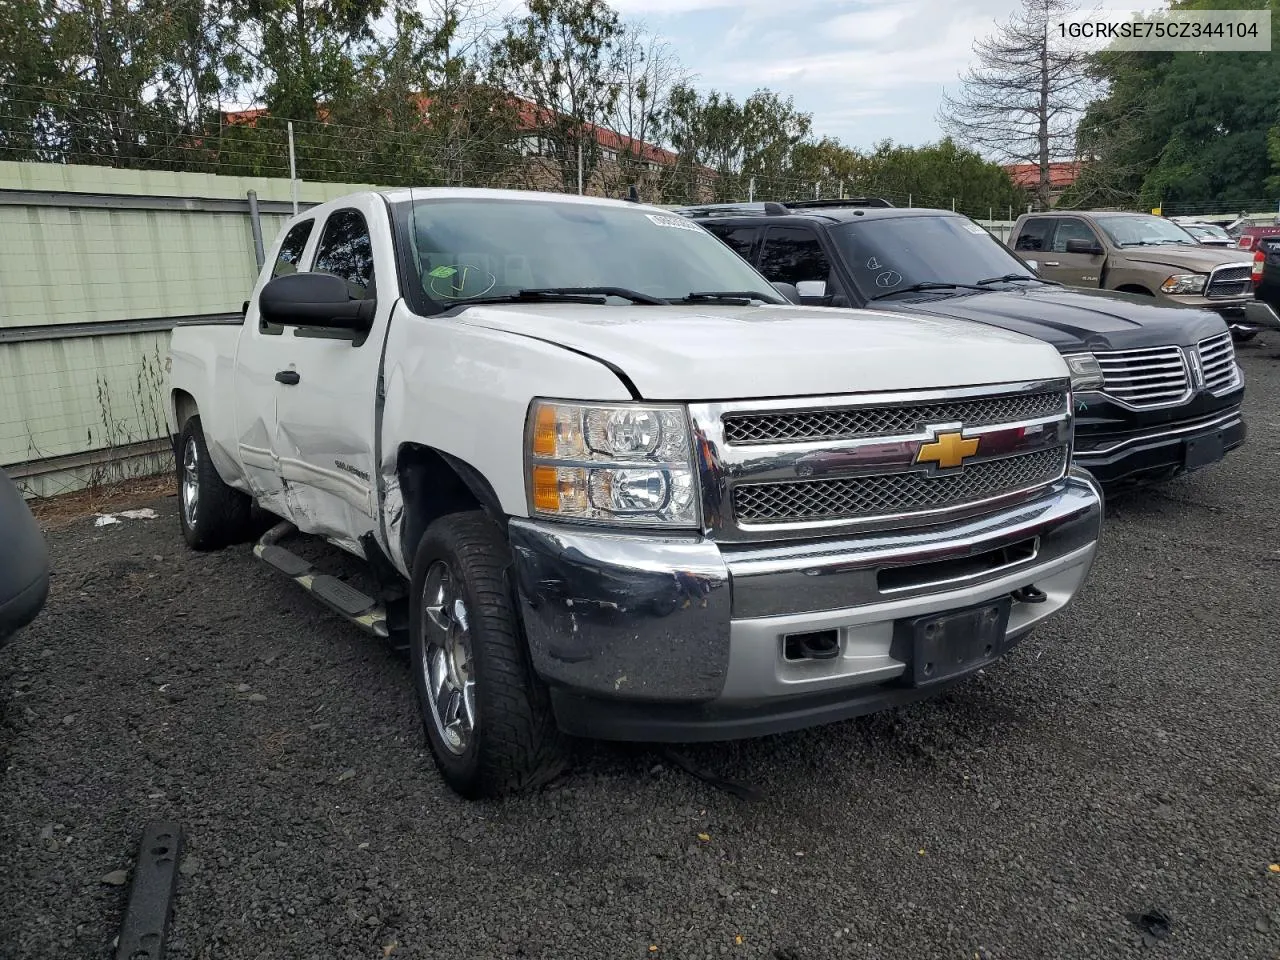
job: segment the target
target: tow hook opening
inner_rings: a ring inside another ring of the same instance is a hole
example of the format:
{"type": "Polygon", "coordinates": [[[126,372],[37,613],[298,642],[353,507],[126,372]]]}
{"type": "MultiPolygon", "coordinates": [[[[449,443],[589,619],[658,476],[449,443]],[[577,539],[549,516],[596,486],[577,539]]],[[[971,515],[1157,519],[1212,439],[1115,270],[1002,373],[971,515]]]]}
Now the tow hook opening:
{"type": "Polygon", "coordinates": [[[829,660],[839,656],[839,635],[836,629],[805,633],[784,635],[784,656],[789,661],[807,660],[829,660]]]}
{"type": "Polygon", "coordinates": [[[1031,584],[1014,590],[1011,594],[1012,599],[1017,602],[1030,603],[1041,603],[1047,601],[1047,594],[1037,588],[1034,584],[1031,584]]]}

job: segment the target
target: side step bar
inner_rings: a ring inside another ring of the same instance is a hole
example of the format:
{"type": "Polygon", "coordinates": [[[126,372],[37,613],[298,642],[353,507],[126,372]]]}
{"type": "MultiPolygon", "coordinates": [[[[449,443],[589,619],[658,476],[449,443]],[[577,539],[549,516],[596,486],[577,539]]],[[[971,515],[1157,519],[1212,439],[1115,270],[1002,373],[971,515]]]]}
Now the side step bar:
{"type": "Polygon", "coordinates": [[[280,541],[297,532],[296,526],[286,521],[282,521],[265,533],[253,548],[256,556],[292,579],[331,609],[368,633],[383,639],[390,637],[386,606],[336,577],[321,572],[308,561],[280,545],[280,541]]]}

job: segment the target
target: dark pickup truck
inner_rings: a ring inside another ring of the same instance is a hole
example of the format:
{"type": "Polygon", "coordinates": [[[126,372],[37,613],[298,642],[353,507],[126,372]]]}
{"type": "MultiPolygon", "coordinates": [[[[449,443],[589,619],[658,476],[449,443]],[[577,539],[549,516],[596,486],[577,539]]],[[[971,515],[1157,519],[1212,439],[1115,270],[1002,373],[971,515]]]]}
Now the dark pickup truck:
{"type": "Polygon", "coordinates": [[[31,622],[42,609],[48,593],[49,571],[47,550],[39,529],[20,492],[4,472],[0,470],[0,645],[4,644],[17,631],[31,622]]]}
{"type": "Polygon", "coordinates": [[[721,204],[678,211],[720,238],[773,282],[793,285],[802,304],[867,308],[966,319],[1029,335],[1056,345],[1072,369],[1076,413],[1074,460],[1109,489],[1139,481],[1158,480],[1215,463],[1246,440],[1246,427],[1240,410],[1245,384],[1226,322],[1216,312],[1188,308],[1150,297],[1068,287],[1039,277],[1007,247],[973,220],[950,211],[895,207],[882,200],[811,201],[782,204],[721,204]]]}

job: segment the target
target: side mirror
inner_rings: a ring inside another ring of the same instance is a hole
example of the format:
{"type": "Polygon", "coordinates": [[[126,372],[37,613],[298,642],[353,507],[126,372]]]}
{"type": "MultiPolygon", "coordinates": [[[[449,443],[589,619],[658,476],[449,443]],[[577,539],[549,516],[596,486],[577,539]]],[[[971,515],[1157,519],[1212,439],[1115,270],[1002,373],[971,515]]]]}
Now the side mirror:
{"type": "Polygon", "coordinates": [[[1028,259],[1023,262],[1033,271],[1038,274],[1040,269],[1039,262],[1033,259],[1028,259]]]}
{"type": "Polygon", "coordinates": [[[1101,246],[1093,240],[1077,239],[1067,239],[1065,252],[1077,254],[1096,255],[1102,254],[1103,250],[1101,246]]]}
{"type": "Polygon", "coordinates": [[[773,282],[772,285],[787,301],[793,304],[800,304],[800,295],[796,286],[785,282],[773,282]]]}
{"type": "Polygon", "coordinates": [[[801,281],[796,284],[796,288],[801,298],[823,298],[826,294],[826,282],[820,280],[816,281],[801,281]]]}
{"type": "Polygon", "coordinates": [[[372,325],[376,304],[374,300],[356,300],[351,298],[346,281],[334,275],[322,273],[295,273],[275,277],[264,286],[259,296],[259,311],[264,321],[278,325],[304,326],[359,331],[368,330],[372,325]]]}

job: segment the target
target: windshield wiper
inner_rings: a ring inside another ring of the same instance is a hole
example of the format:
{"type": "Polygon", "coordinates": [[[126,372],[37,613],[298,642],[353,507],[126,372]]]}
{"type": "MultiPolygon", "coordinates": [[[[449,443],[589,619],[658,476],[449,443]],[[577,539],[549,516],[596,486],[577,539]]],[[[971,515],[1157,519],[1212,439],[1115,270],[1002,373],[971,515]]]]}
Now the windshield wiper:
{"type": "Polygon", "coordinates": [[[464,298],[453,301],[453,305],[547,302],[576,303],[595,305],[604,305],[610,296],[629,300],[633,303],[651,305],[669,305],[667,300],[619,287],[566,287],[562,288],[535,288],[523,289],[511,294],[488,297],[464,298]]]}
{"type": "Polygon", "coordinates": [[[897,294],[934,290],[957,289],[985,290],[987,288],[973,284],[948,282],[926,281],[884,292],[868,298],[868,302],[873,301],[897,294]]]}
{"type": "Polygon", "coordinates": [[[1050,285],[1064,285],[1056,281],[1047,280],[1040,277],[1029,275],[1011,273],[998,277],[988,278],[976,281],[976,285],[981,287],[990,284],[1000,282],[1009,282],[1019,280],[1033,281],[1050,285]]]}
{"type": "Polygon", "coordinates": [[[706,291],[702,292],[692,292],[685,297],[670,301],[674,303],[721,302],[733,305],[747,305],[753,301],[773,302],[765,300],[760,291],[706,291]]]}
{"type": "Polygon", "coordinates": [[[626,288],[613,286],[599,286],[595,287],[569,287],[526,289],[519,292],[523,295],[581,295],[614,297],[628,300],[634,304],[655,305],[670,305],[668,300],[626,288]]]}

